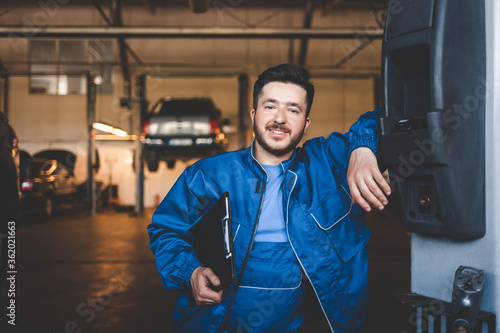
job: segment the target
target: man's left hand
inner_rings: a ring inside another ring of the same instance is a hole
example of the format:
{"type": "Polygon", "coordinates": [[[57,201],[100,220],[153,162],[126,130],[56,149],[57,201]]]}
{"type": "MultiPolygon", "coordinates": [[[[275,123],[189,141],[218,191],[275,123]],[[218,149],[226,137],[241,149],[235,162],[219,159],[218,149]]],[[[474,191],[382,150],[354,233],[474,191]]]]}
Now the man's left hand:
{"type": "Polygon", "coordinates": [[[388,203],[386,195],[390,195],[391,191],[389,185],[381,173],[378,166],[376,157],[370,149],[366,147],[361,147],[352,151],[350,157],[347,175],[347,181],[352,195],[353,203],[357,203],[367,212],[371,211],[370,203],[381,211],[384,207],[388,203]]]}

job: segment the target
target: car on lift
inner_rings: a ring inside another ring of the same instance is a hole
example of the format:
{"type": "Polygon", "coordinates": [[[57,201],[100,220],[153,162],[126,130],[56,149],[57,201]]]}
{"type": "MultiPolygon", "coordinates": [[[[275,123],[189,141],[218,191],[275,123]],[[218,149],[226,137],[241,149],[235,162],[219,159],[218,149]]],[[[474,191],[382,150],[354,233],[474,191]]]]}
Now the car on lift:
{"type": "Polygon", "coordinates": [[[34,213],[39,217],[46,220],[52,216],[56,208],[65,204],[71,205],[75,202],[78,186],[73,173],[74,162],[77,157],[72,153],[67,151],[59,150],[54,151],[48,150],[34,155],[31,157],[24,155],[20,168],[21,172],[20,184],[22,194],[21,209],[23,213],[34,213]]]}
{"type": "Polygon", "coordinates": [[[223,126],[228,125],[229,121],[221,118],[221,111],[216,107],[211,98],[181,98],[165,97],[157,101],[149,111],[142,116],[142,126],[143,132],[141,138],[143,145],[143,156],[147,164],[149,171],[154,172],[158,170],[160,161],[166,161],[168,169],[174,168],[176,160],[186,161],[195,158],[204,158],[222,152],[226,149],[228,140],[222,130],[223,126]]]}

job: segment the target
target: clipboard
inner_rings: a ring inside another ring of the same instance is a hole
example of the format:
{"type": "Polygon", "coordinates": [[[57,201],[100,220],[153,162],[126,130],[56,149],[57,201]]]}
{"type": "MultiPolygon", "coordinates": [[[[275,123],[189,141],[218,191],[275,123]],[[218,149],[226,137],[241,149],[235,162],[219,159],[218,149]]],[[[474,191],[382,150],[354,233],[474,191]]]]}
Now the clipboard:
{"type": "Polygon", "coordinates": [[[232,226],[230,207],[229,192],[224,192],[211,208],[193,228],[193,248],[198,258],[203,266],[211,268],[218,277],[221,282],[220,286],[210,286],[213,290],[218,291],[232,283],[235,279],[235,265],[233,241],[232,226]]]}

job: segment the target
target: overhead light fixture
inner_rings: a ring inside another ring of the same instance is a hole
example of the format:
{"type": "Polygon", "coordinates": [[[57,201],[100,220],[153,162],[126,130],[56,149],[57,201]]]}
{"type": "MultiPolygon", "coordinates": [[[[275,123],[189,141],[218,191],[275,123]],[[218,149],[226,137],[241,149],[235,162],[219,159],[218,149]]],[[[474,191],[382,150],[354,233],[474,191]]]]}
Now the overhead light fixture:
{"type": "Polygon", "coordinates": [[[94,84],[97,85],[101,85],[103,83],[103,79],[101,75],[96,75],[94,78],[94,84]]]}
{"type": "Polygon", "coordinates": [[[95,129],[105,132],[110,133],[113,131],[114,127],[101,123],[93,123],[92,127],[95,129]]]}
{"type": "Polygon", "coordinates": [[[124,137],[125,137],[129,134],[125,131],[117,128],[114,128],[111,133],[117,136],[124,137]]]}
{"type": "Polygon", "coordinates": [[[113,126],[102,123],[93,123],[92,126],[94,129],[98,130],[115,135],[121,137],[128,137],[128,133],[122,129],[113,127],[113,126]]]}

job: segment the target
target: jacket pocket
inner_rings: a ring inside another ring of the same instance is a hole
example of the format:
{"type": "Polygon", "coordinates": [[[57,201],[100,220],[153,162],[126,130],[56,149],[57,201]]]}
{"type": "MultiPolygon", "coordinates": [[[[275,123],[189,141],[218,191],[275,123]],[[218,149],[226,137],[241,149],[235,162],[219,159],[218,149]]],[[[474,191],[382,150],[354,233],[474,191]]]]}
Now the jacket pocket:
{"type": "Polygon", "coordinates": [[[351,197],[341,184],[341,190],[334,192],[323,200],[313,208],[308,211],[320,229],[327,231],[333,227],[345,217],[348,215],[352,208],[352,204],[351,197]]]}
{"type": "Polygon", "coordinates": [[[255,242],[250,255],[247,266],[243,275],[240,288],[279,290],[293,290],[299,288],[302,280],[301,269],[290,245],[288,242],[255,242]]]}
{"type": "Polygon", "coordinates": [[[308,210],[310,215],[320,230],[324,232],[335,249],[338,255],[343,262],[347,262],[359,251],[366,246],[370,233],[364,222],[363,210],[353,206],[351,197],[345,188],[341,186],[340,190],[332,194],[312,209],[308,210]]]}

